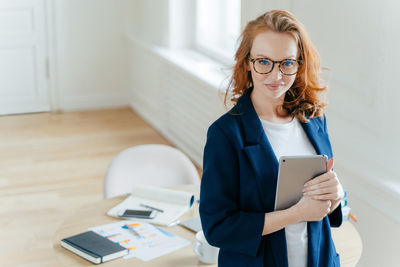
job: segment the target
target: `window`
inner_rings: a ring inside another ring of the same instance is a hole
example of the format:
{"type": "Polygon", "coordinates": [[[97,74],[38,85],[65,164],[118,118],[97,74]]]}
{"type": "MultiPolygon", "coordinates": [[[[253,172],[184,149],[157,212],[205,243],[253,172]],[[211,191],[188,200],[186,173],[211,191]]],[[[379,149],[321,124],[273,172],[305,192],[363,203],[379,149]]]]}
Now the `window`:
{"type": "Polygon", "coordinates": [[[196,25],[195,48],[201,52],[215,59],[226,63],[231,64],[234,58],[234,54],[236,49],[236,43],[240,33],[240,0],[197,0],[196,5],[196,25]]]}

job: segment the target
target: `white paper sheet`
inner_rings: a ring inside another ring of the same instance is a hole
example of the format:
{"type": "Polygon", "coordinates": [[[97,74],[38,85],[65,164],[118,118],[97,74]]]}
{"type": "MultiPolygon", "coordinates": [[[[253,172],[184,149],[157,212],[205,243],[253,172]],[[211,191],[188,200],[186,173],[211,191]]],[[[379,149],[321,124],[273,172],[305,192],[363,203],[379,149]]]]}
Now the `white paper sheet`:
{"type": "Polygon", "coordinates": [[[129,254],[123,258],[127,258],[135,257],[144,261],[148,261],[184,247],[191,243],[187,240],[182,238],[150,224],[144,222],[128,220],[119,222],[95,227],[89,229],[124,247],[129,249],[129,254]],[[134,230],[132,231],[129,227],[130,227],[134,230]]]}

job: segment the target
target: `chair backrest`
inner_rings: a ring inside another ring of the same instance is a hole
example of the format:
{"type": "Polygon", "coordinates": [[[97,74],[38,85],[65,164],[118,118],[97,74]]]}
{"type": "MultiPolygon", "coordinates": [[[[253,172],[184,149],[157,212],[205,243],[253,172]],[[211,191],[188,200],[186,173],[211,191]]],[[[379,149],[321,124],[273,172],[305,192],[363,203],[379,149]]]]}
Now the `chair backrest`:
{"type": "Polygon", "coordinates": [[[200,178],[196,168],[187,156],[179,150],[170,146],[157,144],[150,144],[148,145],[141,145],[129,148],[119,153],[112,161],[107,171],[104,181],[104,197],[108,198],[129,193],[135,184],[153,185],[162,187],[187,184],[200,184],[200,178]]]}

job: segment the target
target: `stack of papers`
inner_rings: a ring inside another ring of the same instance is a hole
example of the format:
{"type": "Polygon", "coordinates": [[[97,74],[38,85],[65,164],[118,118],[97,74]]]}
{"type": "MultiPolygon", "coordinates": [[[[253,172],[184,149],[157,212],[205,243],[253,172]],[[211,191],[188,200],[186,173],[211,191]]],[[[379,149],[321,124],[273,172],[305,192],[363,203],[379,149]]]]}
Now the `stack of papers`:
{"type": "Polygon", "coordinates": [[[133,188],[130,195],[122,202],[107,212],[108,215],[114,217],[119,218],[118,213],[127,209],[138,210],[143,210],[145,206],[155,207],[164,212],[158,212],[154,219],[139,219],[135,218],[135,220],[143,221],[160,225],[168,225],[174,222],[182,215],[192,207],[194,202],[194,195],[191,193],[181,191],[149,186],[138,185],[133,188]]]}
{"type": "Polygon", "coordinates": [[[123,257],[126,259],[134,257],[144,261],[148,261],[158,257],[177,250],[190,244],[189,241],[148,223],[130,220],[127,220],[119,222],[95,227],[89,229],[129,250],[129,254],[123,257]]]}

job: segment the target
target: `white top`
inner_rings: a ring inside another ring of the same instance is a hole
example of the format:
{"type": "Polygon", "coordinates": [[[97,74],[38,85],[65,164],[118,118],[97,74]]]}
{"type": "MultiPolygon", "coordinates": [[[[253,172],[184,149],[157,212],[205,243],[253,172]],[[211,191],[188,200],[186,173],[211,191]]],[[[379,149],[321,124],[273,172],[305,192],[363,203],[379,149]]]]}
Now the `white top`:
{"type": "MultiPolygon", "coordinates": [[[[274,123],[261,119],[262,125],[275,154],[278,160],[282,156],[309,155],[316,155],[316,151],[310,142],[303,128],[297,118],[294,118],[291,122],[283,124],[278,123],[274,123]]],[[[289,225],[285,227],[285,232],[287,245],[288,259],[289,267],[307,267],[308,243],[307,222],[300,222],[298,223],[289,225]]]]}

